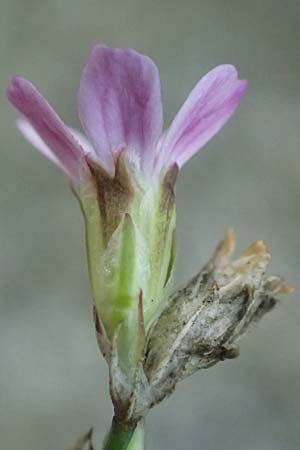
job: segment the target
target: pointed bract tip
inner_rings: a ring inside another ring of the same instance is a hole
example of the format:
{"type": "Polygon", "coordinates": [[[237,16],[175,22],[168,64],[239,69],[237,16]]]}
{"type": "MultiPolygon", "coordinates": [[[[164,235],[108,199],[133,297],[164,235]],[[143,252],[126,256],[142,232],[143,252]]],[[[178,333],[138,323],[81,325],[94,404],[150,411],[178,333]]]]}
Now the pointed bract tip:
{"type": "Polygon", "coordinates": [[[229,227],[228,227],[225,233],[224,239],[223,242],[223,249],[224,253],[230,256],[233,254],[235,246],[235,237],[233,228],[229,227]]]}
{"type": "Polygon", "coordinates": [[[284,280],[282,283],[279,293],[281,294],[285,294],[289,295],[293,293],[295,290],[289,283],[284,280]]]}
{"type": "Polygon", "coordinates": [[[229,227],[226,231],[223,240],[219,242],[214,253],[212,260],[214,264],[215,267],[220,269],[221,268],[225,265],[227,265],[234,251],[235,245],[235,238],[234,234],[233,229],[229,227]]]}
{"type": "Polygon", "coordinates": [[[255,255],[262,253],[266,253],[267,251],[267,247],[265,243],[261,240],[258,240],[253,243],[241,253],[241,257],[245,257],[255,255]]]}

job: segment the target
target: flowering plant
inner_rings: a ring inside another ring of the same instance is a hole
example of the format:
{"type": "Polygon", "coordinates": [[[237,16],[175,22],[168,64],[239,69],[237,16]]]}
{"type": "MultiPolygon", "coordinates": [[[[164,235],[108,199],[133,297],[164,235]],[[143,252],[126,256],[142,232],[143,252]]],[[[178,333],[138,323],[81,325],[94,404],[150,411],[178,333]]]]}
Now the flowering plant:
{"type": "Polygon", "coordinates": [[[237,108],[247,87],[247,81],[239,80],[235,68],[230,65],[221,65],[209,72],[197,83],[168,129],[163,132],[163,119],[160,82],[157,68],[151,59],[128,49],[114,49],[98,44],[92,51],[84,68],[78,95],[79,116],[87,137],[66,125],[32,84],[23,77],[14,77],[7,91],[7,97],[23,117],[17,121],[18,128],[31,143],[66,174],[79,201],[85,218],[88,262],[91,286],[95,308],[95,322],[99,347],[109,366],[110,391],[114,407],[114,417],[111,430],[104,445],[106,449],[143,448],[143,419],[150,408],[170,394],[178,381],[200,368],[208,367],[225,358],[237,356],[236,342],[252,321],[260,317],[274,305],[273,293],[290,290],[280,277],[264,279],[264,270],[269,260],[265,246],[259,241],[252,246],[236,261],[230,261],[234,240],[232,232],[228,232],[212,259],[196,277],[168,300],[167,291],[174,263],[175,199],[174,187],[179,169],[220,130],[237,108]]]}

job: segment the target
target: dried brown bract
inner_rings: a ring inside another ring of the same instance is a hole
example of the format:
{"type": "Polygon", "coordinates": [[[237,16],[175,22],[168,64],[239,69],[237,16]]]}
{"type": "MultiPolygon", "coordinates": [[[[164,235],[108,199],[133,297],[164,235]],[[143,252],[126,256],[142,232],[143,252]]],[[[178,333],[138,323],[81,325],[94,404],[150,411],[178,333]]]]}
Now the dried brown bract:
{"type": "Polygon", "coordinates": [[[281,276],[266,276],[265,272],[270,260],[270,256],[265,245],[262,241],[256,241],[249,247],[235,260],[231,259],[234,248],[234,236],[232,230],[228,230],[224,239],[219,243],[213,256],[206,266],[181,289],[171,296],[167,306],[149,333],[148,338],[144,364],[144,369],[154,398],[153,402],[157,403],[169,395],[174,389],[177,383],[197,370],[210,367],[223,360],[237,357],[239,353],[238,342],[251,326],[259,320],[277,304],[275,296],[293,291],[281,276]]]}

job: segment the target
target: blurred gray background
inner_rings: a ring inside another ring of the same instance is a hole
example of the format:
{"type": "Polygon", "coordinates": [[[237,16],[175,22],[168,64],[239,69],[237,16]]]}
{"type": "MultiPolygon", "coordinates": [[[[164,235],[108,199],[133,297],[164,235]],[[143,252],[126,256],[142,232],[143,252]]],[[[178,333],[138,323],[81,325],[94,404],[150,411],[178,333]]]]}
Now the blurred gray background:
{"type": "MultiPolygon", "coordinates": [[[[239,251],[255,239],[264,239],[270,247],[273,258],[271,270],[285,275],[297,289],[293,296],[283,299],[280,307],[262,323],[243,343],[240,358],[195,375],[180,385],[175,395],[149,415],[147,442],[149,450],[173,449],[240,450],[300,450],[300,293],[300,217],[299,206],[300,184],[300,4],[298,0],[187,0],[183,1],[109,0],[1,0],[0,45],[1,59],[0,84],[2,94],[12,74],[22,74],[34,82],[69,124],[78,126],[75,97],[83,64],[92,45],[100,41],[112,46],[132,47],[151,56],[159,66],[163,85],[166,126],[197,80],[215,65],[226,62],[237,66],[242,77],[249,79],[250,87],[242,106],[226,128],[182,170],[177,188],[178,220],[177,285],[195,272],[205,261],[229,224],[236,230],[239,251]]],[[[0,309],[0,450],[66,450],[81,432],[94,425],[98,447],[110,422],[112,413],[107,387],[107,371],[96,345],[92,320],[92,310],[85,255],[83,220],[77,202],[70,192],[66,178],[24,141],[14,127],[16,114],[2,96],[0,103],[1,150],[0,233],[1,286],[0,309]]]]}

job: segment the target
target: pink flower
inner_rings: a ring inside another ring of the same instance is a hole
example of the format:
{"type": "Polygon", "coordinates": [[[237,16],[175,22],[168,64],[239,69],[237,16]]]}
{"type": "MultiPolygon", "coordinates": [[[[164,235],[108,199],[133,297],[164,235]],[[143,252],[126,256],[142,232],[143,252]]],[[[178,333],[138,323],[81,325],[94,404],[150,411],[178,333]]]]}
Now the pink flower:
{"type": "Polygon", "coordinates": [[[97,44],[93,49],[83,71],[78,96],[78,107],[80,119],[88,139],[76,131],[66,126],[48,103],[29,81],[21,77],[14,78],[7,90],[7,98],[24,117],[17,122],[19,128],[24,135],[33,145],[67,174],[75,184],[80,182],[89,172],[87,156],[103,167],[109,174],[114,175],[116,160],[122,150],[129,163],[133,161],[143,177],[158,176],[176,162],[180,168],[220,130],[237,108],[246,89],[247,81],[238,79],[235,67],[231,65],[220,65],[204,76],[196,85],[175,117],[169,129],[163,132],[163,118],[160,81],[157,67],[151,59],[130,49],[115,49],[97,44]]]}

